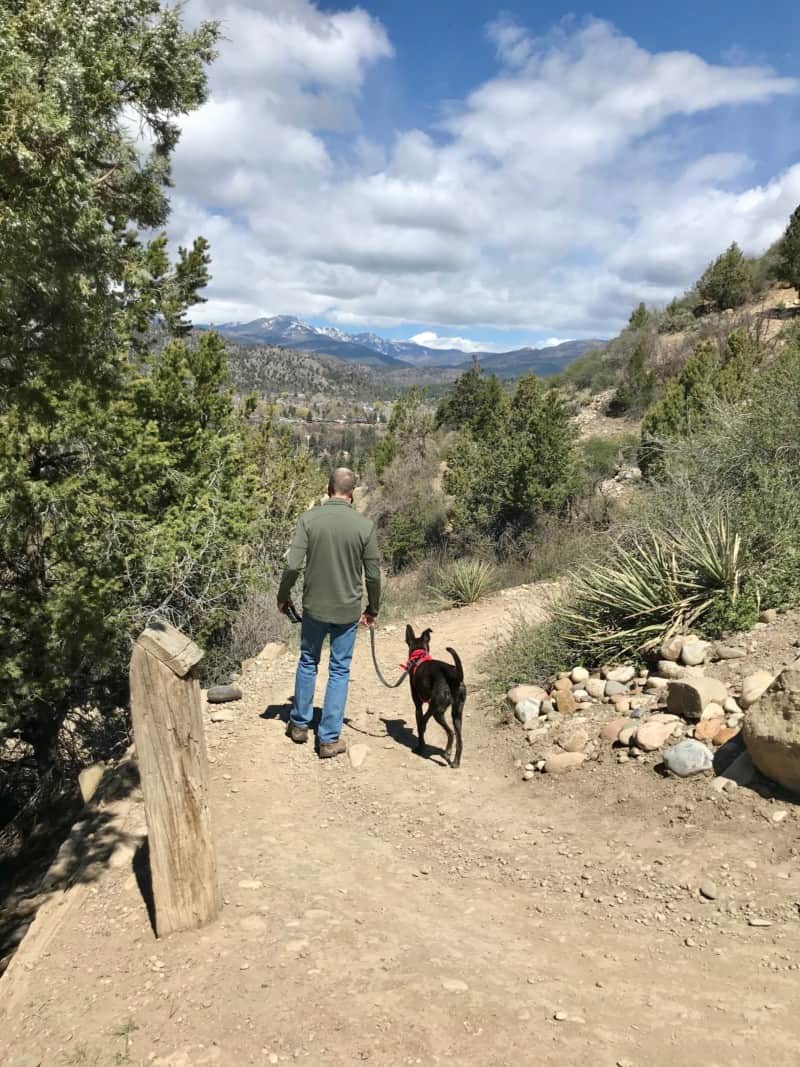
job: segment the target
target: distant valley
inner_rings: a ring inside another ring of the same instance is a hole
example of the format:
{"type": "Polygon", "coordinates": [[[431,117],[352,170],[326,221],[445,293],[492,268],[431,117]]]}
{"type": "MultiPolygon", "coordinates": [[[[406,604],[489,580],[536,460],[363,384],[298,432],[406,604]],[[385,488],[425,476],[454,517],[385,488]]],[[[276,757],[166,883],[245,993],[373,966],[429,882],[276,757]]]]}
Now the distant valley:
{"type": "Polygon", "coordinates": [[[468,353],[460,349],[437,349],[407,341],[393,341],[368,332],[349,334],[334,328],[318,328],[290,316],[276,316],[243,323],[223,323],[213,327],[223,336],[243,346],[278,346],[314,355],[325,356],[384,370],[403,371],[412,368],[445,370],[464,369],[470,365],[474,356],[486,370],[503,378],[513,378],[530,371],[540,375],[556,375],[587,352],[604,346],[606,342],[600,339],[573,340],[545,348],[525,347],[501,353],[487,352],[468,353]]]}

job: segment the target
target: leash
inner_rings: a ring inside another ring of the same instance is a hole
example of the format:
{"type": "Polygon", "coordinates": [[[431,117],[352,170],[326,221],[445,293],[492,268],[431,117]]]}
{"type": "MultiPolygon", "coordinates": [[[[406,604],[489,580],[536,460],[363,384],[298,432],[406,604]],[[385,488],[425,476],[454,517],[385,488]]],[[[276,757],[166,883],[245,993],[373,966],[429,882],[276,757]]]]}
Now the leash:
{"type": "Polygon", "coordinates": [[[369,627],[372,659],[376,673],[379,679],[384,686],[390,689],[397,688],[405,679],[410,669],[410,665],[404,669],[399,679],[393,683],[388,682],[383,675],[377,662],[375,640],[375,625],[369,627]]]}

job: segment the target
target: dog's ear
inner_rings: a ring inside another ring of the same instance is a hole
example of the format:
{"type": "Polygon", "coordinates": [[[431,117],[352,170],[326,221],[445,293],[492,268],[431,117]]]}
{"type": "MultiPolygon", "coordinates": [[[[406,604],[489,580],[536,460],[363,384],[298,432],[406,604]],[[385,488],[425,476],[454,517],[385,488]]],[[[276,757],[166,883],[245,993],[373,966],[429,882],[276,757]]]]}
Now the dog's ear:
{"type": "Polygon", "coordinates": [[[407,624],[405,633],[405,637],[406,643],[410,646],[416,639],[413,628],[410,624],[407,624]]]}
{"type": "Polygon", "coordinates": [[[420,638],[424,643],[426,650],[429,650],[430,644],[430,640],[432,632],[432,628],[428,628],[424,630],[420,636],[420,638]]]}

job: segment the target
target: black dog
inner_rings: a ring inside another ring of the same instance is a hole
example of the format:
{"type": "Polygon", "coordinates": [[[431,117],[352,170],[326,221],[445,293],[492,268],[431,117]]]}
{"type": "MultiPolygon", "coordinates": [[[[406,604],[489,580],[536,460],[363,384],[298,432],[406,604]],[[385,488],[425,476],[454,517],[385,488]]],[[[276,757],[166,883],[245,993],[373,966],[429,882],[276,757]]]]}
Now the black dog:
{"type": "Polygon", "coordinates": [[[462,716],[467,693],[461,660],[453,648],[446,648],[453,658],[455,666],[433,659],[429,653],[431,629],[424,630],[419,637],[415,636],[413,628],[407,624],[405,637],[409,650],[408,666],[411,692],[416,712],[418,743],[415,752],[424,756],[426,750],[424,735],[429,720],[432,716],[444,730],[447,736],[446,758],[453,768],[459,768],[462,754],[462,716]],[[445,716],[448,707],[452,707],[453,730],[446,721],[445,716]],[[450,759],[455,739],[455,759],[450,759]],[[428,712],[423,712],[424,703],[428,704],[428,712]]]}

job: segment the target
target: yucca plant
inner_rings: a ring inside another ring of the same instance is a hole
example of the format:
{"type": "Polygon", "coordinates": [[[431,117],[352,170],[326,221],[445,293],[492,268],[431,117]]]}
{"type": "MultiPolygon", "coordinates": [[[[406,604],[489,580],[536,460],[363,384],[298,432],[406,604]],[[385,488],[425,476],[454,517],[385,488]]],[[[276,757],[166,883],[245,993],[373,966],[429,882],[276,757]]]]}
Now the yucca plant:
{"type": "Polygon", "coordinates": [[[434,590],[439,599],[454,606],[462,606],[474,603],[494,589],[497,577],[496,568],[491,562],[479,559],[461,559],[445,564],[439,568],[434,580],[434,590]]]}

